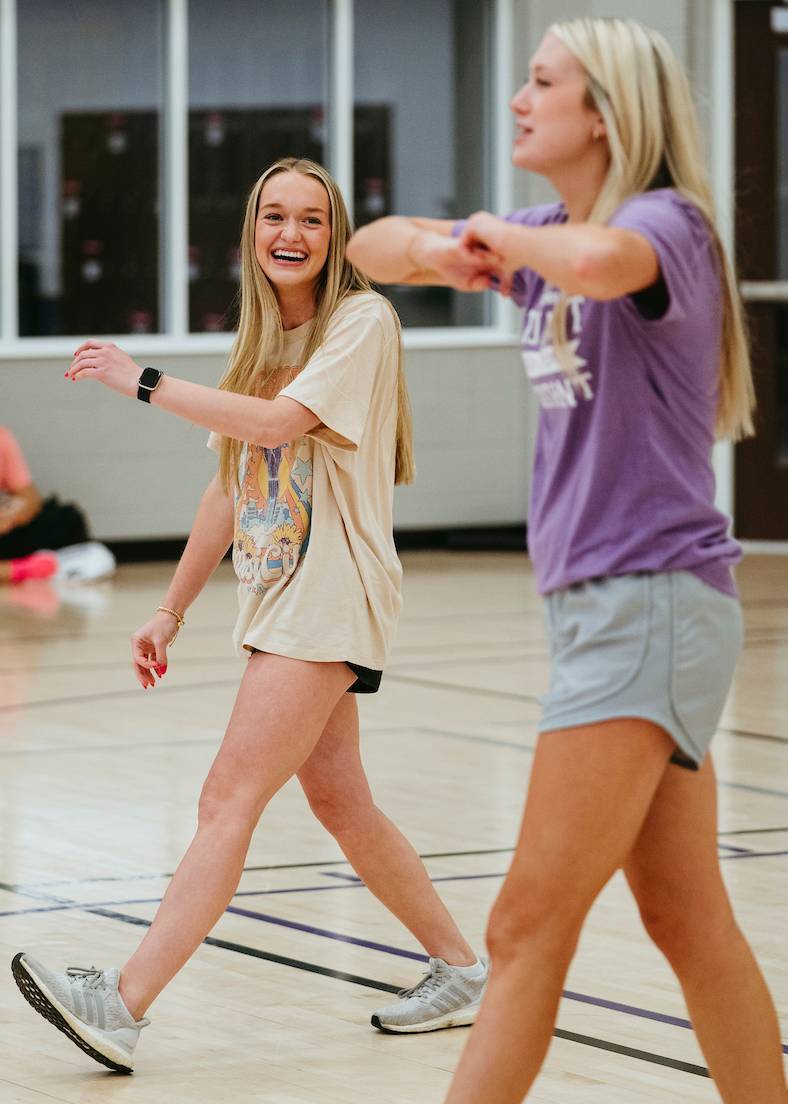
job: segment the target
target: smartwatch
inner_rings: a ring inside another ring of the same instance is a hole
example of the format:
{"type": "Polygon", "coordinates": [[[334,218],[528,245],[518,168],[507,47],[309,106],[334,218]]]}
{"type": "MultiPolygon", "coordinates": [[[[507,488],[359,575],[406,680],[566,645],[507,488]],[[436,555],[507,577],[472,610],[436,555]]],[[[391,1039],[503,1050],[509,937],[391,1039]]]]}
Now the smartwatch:
{"type": "Polygon", "coordinates": [[[159,386],[164,374],[161,370],[151,367],[145,367],[142,372],[138,380],[137,398],[144,402],[150,403],[150,397],[152,393],[159,386]]]}

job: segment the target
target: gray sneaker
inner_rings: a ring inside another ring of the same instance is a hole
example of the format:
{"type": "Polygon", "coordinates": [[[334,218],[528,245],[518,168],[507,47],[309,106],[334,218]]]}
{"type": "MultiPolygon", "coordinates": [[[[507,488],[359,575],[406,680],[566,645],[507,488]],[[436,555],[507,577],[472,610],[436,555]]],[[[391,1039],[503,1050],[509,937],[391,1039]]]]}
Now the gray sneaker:
{"type": "Polygon", "coordinates": [[[472,1024],[476,1017],[489,974],[489,965],[483,958],[484,971],[479,977],[469,978],[458,968],[450,965],[440,958],[429,958],[429,971],[415,987],[400,991],[398,1003],[376,1010],[371,1019],[372,1025],[385,1033],[416,1033],[472,1024]]]}
{"type": "Polygon", "coordinates": [[[17,954],[12,961],[12,971],[18,987],[31,1006],[93,1059],[118,1072],[131,1073],[133,1069],[132,1058],[141,1030],[149,1023],[149,1019],[133,1020],[118,991],[120,971],[115,968],[106,970],[69,968],[65,974],[56,974],[25,954],[17,954]]]}

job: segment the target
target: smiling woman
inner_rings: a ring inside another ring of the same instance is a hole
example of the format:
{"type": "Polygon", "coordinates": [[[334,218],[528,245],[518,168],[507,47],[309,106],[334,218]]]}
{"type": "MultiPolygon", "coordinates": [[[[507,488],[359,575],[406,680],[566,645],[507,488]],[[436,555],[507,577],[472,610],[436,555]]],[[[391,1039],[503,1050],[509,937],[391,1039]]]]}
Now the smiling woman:
{"type": "Polygon", "coordinates": [[[241,324],[219,389],[167,377],[150,380],[124,351],[111,344],[89,340],[78,351],[66,376],[77,381],[95,380],[132,397],[141,385],[144,399],[213,432],[208,444],[221,454],[220,469],[205,491],[186,549],[157,611],[132,637],[132,667],[142,689],[151,689],[166,674],[169,648],[185,622],[185,614],[232,543],[240,603],[234,636],[237,652],[248,660],[226,735],[202,789],[196,834],[141,945],[122,969],[54,972],[24,953],[14,957],[14,977],[29,1003],[98,1063],[129,1073],[147,1008],[203,941],[236,892],[253,831],[270,798],[296,773],[316,817],[330,830],[365,884],[411,931],[431,958],[430,972],[404,1001],[377,1010],[372,1021],[380,1030],[417,1032],[472,1023],[488,976],[437,895],[415,850],[375,804],[362,766],[355,694],[378,691],[401,607],[401,570],[392,535],[393,484],[413,479],[410,414],[403,373],[400,328],[394,311],[347,259],[348,219],[342,197],[330,174],[312,161],[285,159],[274,163],[252,187],[241,234],[241,324]]]}

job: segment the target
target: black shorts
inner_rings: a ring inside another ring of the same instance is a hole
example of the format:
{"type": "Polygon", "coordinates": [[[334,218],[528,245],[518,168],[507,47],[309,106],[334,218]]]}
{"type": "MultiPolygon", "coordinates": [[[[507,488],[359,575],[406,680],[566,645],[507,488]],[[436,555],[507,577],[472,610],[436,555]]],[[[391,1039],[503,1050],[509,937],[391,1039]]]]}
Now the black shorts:
{"type": "Polygon", "coordinates": [[[382,671],[368,668],[347,661],[347,665],[357,677],[355,682],[349,687],[347,692],[368,694],[375,693],[379,690],[382,677],[382,671]]]}
{"type": "MultiPolygon", "coordinates": [[[[357,677],[355,682],[350,686],[346,692],[367,694],[376,693],[379,689],[382,677],[382,671],[368,668],[346,661],[346,664],[357,677]]],[[[249,647],[250,655],[261,650],[249,647]]]]}

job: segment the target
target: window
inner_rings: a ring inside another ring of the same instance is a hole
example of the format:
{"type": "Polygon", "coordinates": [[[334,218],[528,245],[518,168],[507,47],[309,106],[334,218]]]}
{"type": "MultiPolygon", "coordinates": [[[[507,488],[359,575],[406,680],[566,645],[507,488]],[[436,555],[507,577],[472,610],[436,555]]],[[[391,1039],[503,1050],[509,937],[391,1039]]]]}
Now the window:
{"type": "MultiPolygon", "coordinates": [[[[97,334],[168,334],[178,338],[234,329],[239,268],[238,241],[246,195],[262,170],[278,156],[299,154],[321,161],[346,183],[357,226],[392,211],[453,219],[482,206],[495,207],[491,137],[497,133],[491,94],[494,35],[511,15],[513,0],[273,0],[79,0],[0,0],[0,68],[7,74],[0,103],[0,136],[5,152],[0,177],[0,239],[17,239],[0,270],[0,340],[97,334]]],[[[407,327],[485,326],[492,319],[491,298],[425,287],[390,289],[407,327]]]]}
{"type": "Polygon", "coordinates": [[[17,5],[18,37],[18,266],[19,335],[25,336],[155,332],[159,329],[159,149],[161,12],[158,0],[83,0],[72,6],[53,0],[27,0],[17,5]]]}
{"type": "Polygon", "coordinates": [[[190,331],[197,332],[233,329],[236,323],[234,304],[238,280],[238,239],[247,192],[268,164],[282,156],[304,156],[322,162],[326,159],[326,67],[328,44],[327,12],[324,0],[299,0],[297,14],[290,0],[222,0],[189,0],[189,283],[190,331]]]}
{"type": "MultiPolygon", "coordinates": [[[[485,176],[489,65],[487,61],[491,5],[483,0],[391,0],[383,5],[376,0],[355,0],[355,217],[357,226],[389,213],[454,220],[490,204],[489,187],[485,176]]],[[[444,288],[406,287],[388,290],[406,326],[480,325],[487,319],[487,297],[460,294],[444,288]]]]}

